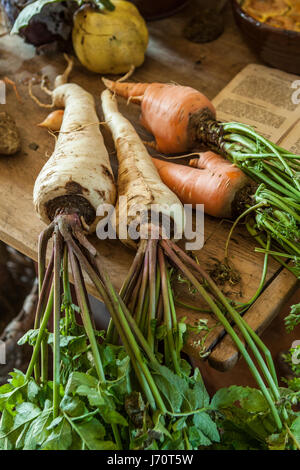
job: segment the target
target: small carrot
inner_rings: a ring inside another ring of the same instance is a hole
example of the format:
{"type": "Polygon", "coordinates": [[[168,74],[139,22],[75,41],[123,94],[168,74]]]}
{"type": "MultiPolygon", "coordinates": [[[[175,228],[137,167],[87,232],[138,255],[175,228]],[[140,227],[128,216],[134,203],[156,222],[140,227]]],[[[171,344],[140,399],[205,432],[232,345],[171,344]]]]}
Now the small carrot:
{"type": "Polygon", "coordinates": [[[215,108],[211,102],[201,93],[192,88],[170,84],[153,83],[149,84],[139,83],[114,82],[110,80],[104,79],[105,85],[112,91],[125,98],[132,98],[131,101],[140,103],[142,112],[141,117],[141,122],[144,127],[153,134],[156,140],[156,147],[157,151],[168,154],[171,153],[181,153],[192,147],[196,137],[196,129],[193,127],[200,121],[210,119],[214,120],[216,116],[215,108]]]}
{"type": "Polygon", "coordinates": [[[56,110],[52,112],[45,118],[45,120],[39,124],[37,125],[40,127],[44,127],[52,131],[59,131],[63,122],[64,110],[56,110]]]}
{"type": "Polygon", "coordinates": [[[102,78],[103,82],[107,88],[126,99],[130,98],[131,102],[140,104],[143,98],[144,93],[150,84],[146,83],[137,83],[123,82],[117,81],[115,82],[106,78],[102,78]]]}
{"type": "Polygon", "coordinates": [[[152,158],[163,182],[178,196],[182,203],[192,204],[194,208],[197,204],[204,204],[204,209],[206,213],[215,217],[224,218],[230,218],[236,215],[239,203],[240,195],[251,183],[245,174],[238,168],[217,154],[210,151],[204,153],[200,153],[199,157],[190,161],[190,166],[176,164],[168,161],[164,161],[152,158]]]}

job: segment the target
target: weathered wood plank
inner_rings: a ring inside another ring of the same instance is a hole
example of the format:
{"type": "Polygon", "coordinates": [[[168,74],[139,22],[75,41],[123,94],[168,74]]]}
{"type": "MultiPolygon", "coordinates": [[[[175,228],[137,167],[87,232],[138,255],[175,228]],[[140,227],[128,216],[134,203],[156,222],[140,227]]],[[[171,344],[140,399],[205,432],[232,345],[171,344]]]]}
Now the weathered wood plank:
{"type": "MultiPolygon", "coordinates": [[[[261,335],[266,328],[267,328],[274,318],[281,310],[289,297],[292,296],[299,284],[294,276],[288,270],[283,270],[264,291],[244,316],[244,318],[254,331],[261,335]],[[268,313],[267,317],[265,314],[266,310],[268,313]]],[[[223,371],[231,369],[236,363],[239,357],[238,350],[230,337],[226,334],[220,343],[215,347],[210,355],[208,360],[211,366],[218,370],[223,371]]]]}

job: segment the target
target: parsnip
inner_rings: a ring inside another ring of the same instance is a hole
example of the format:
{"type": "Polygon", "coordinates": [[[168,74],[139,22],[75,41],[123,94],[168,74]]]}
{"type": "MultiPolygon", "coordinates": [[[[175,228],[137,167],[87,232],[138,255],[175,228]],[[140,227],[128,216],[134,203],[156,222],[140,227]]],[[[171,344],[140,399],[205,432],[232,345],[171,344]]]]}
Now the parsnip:
{"type": "Polygon", "coordinates": [[[115,204],[116,192],[113,175],[107,151],[98,125],[99,121],[96,113],[94,99],[92,95],[76,84],[72,83],[59,84],[64,80],[57,80],[58,85],[52,93],[53,105],[65,108],[62,125],[53,153],[41,171],[35,183],[33,196],[35,207],[42,220],[47,224],[53,219],[57,211],[75,212],[84,217],[85,221],[90,227],[90,232],[95,229],[97,220],[96,211],[99,205],[103,203],[115,204]]]}
{"type": "MultiPolygon", "coordinates": [[[[78,85],[65,83],[74,63],[67,56],[68,66],[64,74],[56,78],[53,92],[48,90],[42,82],[42,89],[52,97],[52,105],[41,104],[29,88],[30,96],[40,105],[49,108],[56,106],[65,108],[61,129],[52,155],[39,174],[34,187],[34,201],[36,209],[42,220],[49,224],[39,236],[38,259],[39,297],[34,325],[39,331],[34,350],[25,378],[29,380],[33,372],[38,383],[48,383],[48,347],[45,333],[51,313],[53,313],[53,419],[57,418],[60,412],[61,369],[60,348],[61,313],[65,312],[66,326],[75,321],[72,310],[74,302],[69,279],[69,269],[71,265],[76,297],[84,329],[87,335],[96,373],[101,383],[105,383],[106,379],[94,330],[93,319],[90,310],[83,270],[89,275],[109,309],[116,294],[103,267],[97,251],[86,237],[87,228],[91,232],[96,226],[96,212],[99,204],[106,203],[115,204],[116,190],[108,156],[100,130],[93,97],[78,85]],[[46,261],[47,248],[51,237],[53,237],[53,246],[48,266],[46,261]]],[[[117,443],[121,442],[117,426],[112,422],[112,431],[117,443]]]]}
{"type": "MultiPolygon", "coordinates": [[[[161,180],[157,170],[152,161],[143,143],[132,125],[118,110],[117,102],[114,95],[107,89],[102,94],[102,106],[106,122],[112,133],[116,148],[119,163],[118,182],[118,190],[119,196],[127,196],[127,205],[117,203],[116,207],[117,217],[117,222],[126,218],[128,226],[135,219],[140,216],[136,214],[136,210],[140,205],[150,210],[152,205],[156,204],[159,205],[159,212],[171,218],[178,233],[182,233],[184,222],[184,213],[182,205],[177,197],[161,180]]],[[[135,243],[129,238],[121,241],[126,244],[135,247],[135,243]]]]}

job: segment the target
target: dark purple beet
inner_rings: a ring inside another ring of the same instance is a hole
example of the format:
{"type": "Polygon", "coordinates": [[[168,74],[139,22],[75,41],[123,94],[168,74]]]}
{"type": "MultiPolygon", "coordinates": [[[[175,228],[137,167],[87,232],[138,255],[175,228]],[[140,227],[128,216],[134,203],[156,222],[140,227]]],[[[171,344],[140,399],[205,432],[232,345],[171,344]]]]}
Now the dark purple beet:
{"type": "MultiPolygon", "coordinates": [[[[71,42],[71,35],[73,20],[73,14],[76,8],[76,4],[72,2],[63,2],[46,5],[43,9],[42,12],[31,19],[29,25],[20,31],[20,35],[24,37],[25,41],[37,47],[44,46],[56,42],[61,50],[69,49],[71,42]]],[[[0,0],[9,22],[12,26],[20,11],[29,3],[28,0],[0,0]]]]}

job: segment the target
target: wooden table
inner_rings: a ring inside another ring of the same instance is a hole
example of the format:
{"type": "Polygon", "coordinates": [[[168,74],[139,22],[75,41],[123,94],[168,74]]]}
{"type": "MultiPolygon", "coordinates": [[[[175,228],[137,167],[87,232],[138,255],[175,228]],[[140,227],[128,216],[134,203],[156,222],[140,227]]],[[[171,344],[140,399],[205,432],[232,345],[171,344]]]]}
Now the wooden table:
{"type": "MultiPolygon", "coordinates": [[[[15,80],[23,100],[22,105],[17,101],[11,89],[7,90],[7,104],[3,106],[15,119],[20,130],[22,141],[22,150],[14,157],[0,157],[0,239],[33,259],[37,259],[37,239],[43,225],[35,213],[32,202],[32,190],[35,179],[54,147],[54,140],[47,132],[35,125],[44,119],[47,111],[38,107],[28,96],[27,81],[33,77],[38,80],[42,74],[47,74],[50,81],[65,68],[64,60],[59,54],[51,57],[34,55],[32,48],[25,46],[19,38],[6,36],[0,39],[0,76],[6,75],[15,80]]],[[[226,9],[226,31],[220,38],[212,43],[200,45],[189,42],[182,37],[182,30],[187,20],[194,14],[195,4],[192,5],[171,18],[149,23],[150,41],[145,64],[133,75],[136,81],[170,81],[193,86],[212,98],[247,64],[257,61],[243,41],[233,21],[230,8],[226,9]]],[[[214,327],[209,334],[191,334],[187,342],[186,351],[195,358],[211,350],[208,360],[212,366],[220,370],[227,370],[237,362],[238,354],[230,338],[224,335],[223,327],[215,326],[215,319],[210,315],[178,307],[178,315],[193,324],[201,318],[207,321],[208,327],[214,327]]],[[[269,266],[265,290],[246,315],[251,326],[260,332],[269,324],[296,287],[296,279],[271,259],[269,266]]],[[[224,286],[223,290],[232,298],[241,301],[251,298],[258,286],[261,274],[263,255],[254,252],[255,245],[241,225],[235,232],[230,249],[232,262],[242,275],[242,282],[234,287],[224,286]]],[[[116,288],[120,288],[133,257],[133,253],[116,241],[100,241],[92,237],[93,242],[99,251],[116,288]]],[[[207,270],[211,269],[216,259],[223,260],[225,240],[231,225],[227,222],[205,217],[205,247],[197,253],[199,260],[207,270]]],[[[101,116],[100,95],[102,87],[99,77],[88,72],[77,63],[71,79],[91,91],[97,99],[97,108],[101,116]]],[[[139,133],[145,139],[150,138],[138,122],[139,108],[120,101],[120,110],[134,122],[139,133]]],[[[179,284],[175,289],[181,293],[179,297],[195,305],[201,305],[202,300],[185,291],[184,285],[179,284]]],[[[105,131],[106,143],[111,154],[113,167],[117,169],[112,141],[105,131]]],[[[48,97],[43,95],[37,83],[33,88],[35,94],[42,100],[47,101],[48,97]]],[[[89,285],[90,292],[95,294],[93,287],[89,285]]]]}

